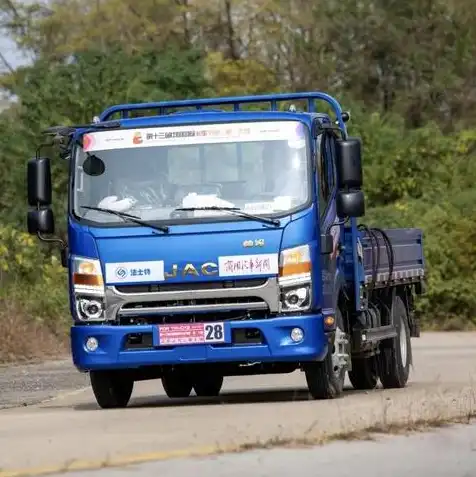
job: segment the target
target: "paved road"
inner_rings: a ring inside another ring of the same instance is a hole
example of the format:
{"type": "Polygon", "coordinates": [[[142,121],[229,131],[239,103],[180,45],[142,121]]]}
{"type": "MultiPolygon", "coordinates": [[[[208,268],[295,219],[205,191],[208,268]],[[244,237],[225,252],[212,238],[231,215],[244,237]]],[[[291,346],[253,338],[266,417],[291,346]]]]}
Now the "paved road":
{"type": "MultiPolygon", "coordinates": [[[[403,390],[378,390],[369,393],[347,390],[342,398],[334,401],[310,401],[304,386],[304,376],[298,372],[288,375],[230,378],[226,382],[223,395],[219,399],[205,400],[192,397],[185,400],[170,400],[164,396],[160,381],[138,382],[129,409],[105,411],[97,409],[91,390],[87,388],[42,404],[0,410],[0,477],[11,475],[14,469],[46,467],[51,470],[63,466],[73,469],[87,468],[92,465],[123,464],[197,453],[203,455],[219,447],[224,450],[244,444],[254,445],[258,442],[308,438],[316,442],[332,434],[355,431],[370,427],[381,428],[404,422],[462,416],[472,413],[476,406],[473,382],[476,377],[476,333],[427,334],[413,341],[415,366],[409,386],[403,390]]],[[[56,365],[68,373],[68,380],[76,373],[68,364],[56,365]]]]}
{"type": "Polygon", "coordinates": [[[288,477],[295,474],[298,468],[300,477],[316,477],[316,468],[319,475],[332,475],[336,477],[380,477],[384,475],[391,477],[412,476],[427,477],[474,477],[476,473],[476,423],[471,426],[458,427],[425,434],[394,437],[377,436],[374,442],[365,441],[355,442],[335,442],[325,446],[300,449],[279,449],[254,451],[243,453],[191,459],[181,459],[136,465],[125,468],[103,469],[99,471],[64,473],[60,477],[124,477],[126,471],[135,477],[188,477],[192,475],[202,476],[239,477],[246,475],[257,477],[288,477]]]}
{"type": "Polygon", "coordinates": [[[76,372],[71,366],[71,359],[67,360],[22,366],[6,367],[8,366],[0,366],[0,410],[3,408],[23,406],[35,404],[51,399],[62,393],[83,388],[89,385],[88,376],[84,374],[76,372]]]}

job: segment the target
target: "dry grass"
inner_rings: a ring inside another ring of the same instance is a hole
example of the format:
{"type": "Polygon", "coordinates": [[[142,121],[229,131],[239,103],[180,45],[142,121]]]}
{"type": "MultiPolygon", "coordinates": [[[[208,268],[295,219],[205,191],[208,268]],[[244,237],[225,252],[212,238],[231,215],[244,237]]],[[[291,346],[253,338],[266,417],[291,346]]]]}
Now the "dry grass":
{"type": "Polygon", "coordinates": [[[62,329],[52,330],[40,322],[36,322],[18,306],[11,304],[7,304],[6,301],[0,301],[0,363],[4,364],[17,363],[34,362],[60,358],[66,356],[68,352],[68,347],[67,336],[62,329]]]}
{"type": "Polygon", "coordinates": [[[476,417],[476,413],[472,413],[467,415],[456,417],[424,419],[418,419],[414,421],[407,421],[377,424],[361,429],[351,430],[337,433],[333,433],[326,435],[295,438],[274,438],[263,441],[256,441],[241,444],[233,448],[223,449],[217,450],[216,454],[231,453],[239,453],[254,450],[258,450],[280,448],[299,448],[320,446],[337,441],[375,441],[379,435],[407,435],[419,432],[425,432],[448,427],[459,424],[471,424],[476,417]]]}
{"type": "Polygon", "coordinates": [[[456,316],[448,316],[445,320],[432,323],[422,323],[422,331],[441,331],[445,332],[458,331],[465,331],[472,332],[476,331],[476,325],[474,322],[470,321],[464,317],[456,316]]]}

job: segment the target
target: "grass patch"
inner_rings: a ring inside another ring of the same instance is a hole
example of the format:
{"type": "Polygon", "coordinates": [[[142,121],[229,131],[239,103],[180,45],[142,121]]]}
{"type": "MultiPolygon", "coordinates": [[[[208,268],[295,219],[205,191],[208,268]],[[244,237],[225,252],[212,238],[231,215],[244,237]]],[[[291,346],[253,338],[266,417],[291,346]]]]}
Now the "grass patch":
{"type": "Polygon", "coordinates": [[[459,332],[463,331],[472,332],[476,331],[476,324],[472,321],[470,321],[463,317],[457,316],[451,316],[443,320],[438,322],[428,323],[422,323],[421,329],[424,333],[424,331],[439,331],[448,332],[455,331],[459,332]]]}
{"type": "Polygon", "coordinates": [[[69,351],[68,337],[64,327],[59,326],[55,328],[51,326],[35,320],[20,306],[15,303],[9,303],[5,300],[0,300],[0,335],[2,338],[0,344],[0,364],[20,364],[38,362],[65,357],[69,351]]]}
{"type": "Polygon", "coordinates": [[[276,448],[302,448],[320,446],[338,441],[376,441],[379,435],[408,435],[420,432],[426,432],[451,426],[460,424],[469,425],[476,417],[476,411],[464,416],[443,418],[425,419],[418,419],[412,422],[391,423],[382,425],[374,424],[364,429],[352,430],[316,437],[284,438],[273,438],[263,441],[256,441],[241,444],[233,448],[217,450],[217,454],[234,453],[239,453],[256,450],[270,450],[276,448]]]}

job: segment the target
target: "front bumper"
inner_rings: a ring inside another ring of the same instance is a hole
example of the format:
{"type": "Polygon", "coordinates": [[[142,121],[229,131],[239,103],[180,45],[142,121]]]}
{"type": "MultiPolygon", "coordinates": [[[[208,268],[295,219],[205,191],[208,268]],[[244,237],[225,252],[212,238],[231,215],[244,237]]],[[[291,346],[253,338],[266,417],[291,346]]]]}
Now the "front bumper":
{"type": "Polygon", "coordinates": [[[321,360],[326,356],[328,343],[321,314],[300,316],[290,316],[257,320],[225,321],[226,343],[214,344],[184,345],[159,347],[158,326],[150,325],[119,326],[103,325],[74,325],[71,329],[71,346],[74,365],[82,371],[109,369],[134,368],[145,366],[164,365],[258,361],[263,362],[295,362],[315,360],[321,360]],[[261,343],[239,343],[233,342],[233,336],[239,329],[257,329],[261,334],[261,343]],[[136,335],[140,333],[150,336],[150,345],[145,349],[129,349],[126,345],[131,334],[136,335]],[[298,343],[293,342],[290,336],[291,330],[296,327],[301,328],[304,332],[303,340],[298,343]],[[89,337],[95,337],[100,345],[94,352],[88,351],[85,345],[89,337]]]}

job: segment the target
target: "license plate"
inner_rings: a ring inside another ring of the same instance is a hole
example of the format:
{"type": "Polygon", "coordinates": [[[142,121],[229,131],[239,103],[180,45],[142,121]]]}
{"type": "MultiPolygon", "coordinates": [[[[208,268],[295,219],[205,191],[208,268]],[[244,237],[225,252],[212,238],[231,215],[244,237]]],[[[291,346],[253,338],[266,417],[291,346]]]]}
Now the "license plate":
{"type": "Polygon", "coordinates": [[[159,345],[162,346],[179,345],[196,344],[217,343],[221,343],[225,342],[225,330],[224,323],[183,323],[177,324],[159,325],[158,329],[159,333],[159,345]]]}

